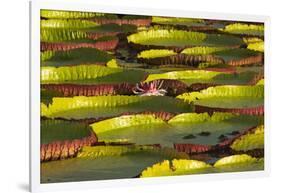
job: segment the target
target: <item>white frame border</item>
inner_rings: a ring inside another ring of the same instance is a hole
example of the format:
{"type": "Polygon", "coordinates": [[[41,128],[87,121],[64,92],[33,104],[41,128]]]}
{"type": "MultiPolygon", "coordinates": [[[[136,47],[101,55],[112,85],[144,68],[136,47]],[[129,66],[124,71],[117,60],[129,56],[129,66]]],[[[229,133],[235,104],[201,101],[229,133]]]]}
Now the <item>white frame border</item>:
{"type": "Polygon", "coordinates": [[[34,1],[30,2],[30,104],[30,146],[30,192],[41,192],[45,191],[82,189],[95,188],[118,187],[130,187],[134,186],[159,184],[176,183],[181,183],[216,180],[235,179],[247,178],[264,177],[269,176],[270,172],[270,146],[269,142],[270,136],[270,111],[271,107],[269,98],[270,90],[270,42],[270,18],[267,16],[251,15],[231,14],[213,13],[183,10],[176,10],[156,9],[149,7],[121,7],[95,3],[73,2],[66,2],[45,0],[43,1],[34,1]],[[165,16],[184,17],[226,20],[263,22],[265,26],[265,82],[265,125],[266,129],[265,138],[265,167],[264,171],[241,172],[233,173],[221,173],[198,175],[167,177],[160,177],[141,179],[124,179],[76,182],[44,184],[40,184],[40,109],[40,65],[36,65],[40,63],[40,9],[68,10],[77,11],[102,12],[109,13],[116,13],[142,15],[165,16]]]}

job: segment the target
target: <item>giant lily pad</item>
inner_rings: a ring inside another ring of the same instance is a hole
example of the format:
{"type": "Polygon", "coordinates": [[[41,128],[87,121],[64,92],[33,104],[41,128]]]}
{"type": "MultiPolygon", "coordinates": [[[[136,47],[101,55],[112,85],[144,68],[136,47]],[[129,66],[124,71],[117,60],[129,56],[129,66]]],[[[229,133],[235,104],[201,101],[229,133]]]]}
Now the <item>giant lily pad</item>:
{"type": "Polygon", "coordinates": [[[163,17],[153,16],[152,19],[152,23],[162,24],[173,25],[178,25],[195,26],[204,26],[205,24],[204,20],[200,19],[189,18],[185,18],[169,17],[163,17]]]}
{"type": "Polygon", "coordinates": [[[215,114],[211,117],[206,113],[202,114],[190,113],[178,115],[166,122],[152,115],[126,115],[105,120],[91,124],[92,129],[96,134],[99,141],[112,142],[125,142],[140,144],[150,144],[155,143],[164,146],[172,147],[175,144],[189,143],[190,144],[203,144],[212,146],[220,143],[220,135],[231,137],[232,131],[241,132],[245,131],[249,128],[258,125],[260,121],[259,117],[241,116],[221,113],[215,114]]]}
{"type": "Polygon", "coordinates": [[[210,87],[206,89],[199,92],[185,93],[177,97],[189,103],[193,103],[196,106],[202,107],[206,107],[205,111],[206,110],[211,110],[212,108],[216,111],[225,111],[229,110],[229,112],[238,112],[237,109],[241,109],[240,113],[253,114],[263,114],[264,92],[264,85],[256,85],[254,86],[224,86],[210,87]],[[249,113],[248,110],[243,111],[243,109],[249,109],[249,113]],[[250,111],[252,107],[253,111],[250,111]]]}
{"type": "Polygon", "coordinates": [[[185,103],[180,100],[169,97],[157,96],[121,96],[102,96],[86,97],[82,96],[72,97],[57,97],[53,98],[53,102],[49,106],[42,109],[41,115],[52,118],[59,117],[70,119],[79,119],[103,117],[110,117],[114,116],[119,115],[126,112],[138,112],[149,111],[156,112],[160,111],[177,112],[189,112],[191,109],[189,105],[185,103]]]}
{"type": "Polygon", "coordinates": [[[142,172],[140,177],[142,178],[149,177],[170,176],[182,175],[206,173],[210,173],[213,169],[212,166],[204,162],[195,160],[187,160],[181,159],[179,160],[175,159],[171,161],[167,160],[166,160],[160,163],[155,164],[152,166],[147,168],[143,171],[142,172]]]}
{"type": "Polygon", "coordinates": [[[171,176],[182,175],[199,174],[219,172],[231,172],[250,171],[263,170],[264,160],[262,159],[257,159],[245,154],[241,155],[236,155],[232,156],[224,157],[218,160],[213,166],[201,161],[195,160],[177,159],[171,160],[173,161],[168,160],[155,164],[147,168],[142,172],[140,177],[148,177],[171,176]]]}
{"type": "Polygon", "coordinates": [[[211,55],[196,55],[178,54],[172,50],[160,49],[153,49],[151,50],[145,50],[138,54],[138,61],[142,63],[155,64],[163,65],[172,64],[183,64],[191,66],[197,66],[201,63],[210,63],[218,65],[219,64],[224,64],[224,62],[221,58],[211,55]]]}
{"type": "Polygon", "coordinates": [[[40,40],[43,42],[62,42],[78,40],[85,39],[87,38],[87,33],[82,31],[73,30],[61,29],[46,28],[40,30],[40,40]]]}
{"type": "Polygon", "coordinates": [[[242,23],[235,23],[233,24],[227,25],[222,31],[235,34],[249,35],[256,36],[264,36],[264,25],[245,24],[242,23]]]}
{"type": "Polygon", "coordinates": [[[252,157],[246,154],[242,154],[240,155],[235,155],[222,158],[219,160],[214,164],[215,170],[217,172],[235,172],[248,171],[252,171],[263,170],[264,168],[264,159],[262,158],[260,159],[252,157]]]}
{"type": "Polygon", "coordinates": [[[145,71],[139,70],[129,70],[117,68],[113,68],[97,65],[79,65],[75,66],[55,67],[41,67],[41,81],[43,84],[54,83],[63,83],[86,84],[94,84],[117,83],[121,83],[125,82],[132,83],[136,83],[143,80],[146,75],[145,71]]]}
{"type": "Polygon", "coordinates": [[[75,49],[67,51],[46,51],[41,53],[41,66],[65,66],[69,65],[74,66],[72,65],[87,64],[106,63],[112,59],[114,57],[109,54],[100,50],[92,48],[77,48],[79,49],[75,49]]]}
{"type": "Polygon", "coordinates": [[[167,79],[178,80],[185,83],[189,85],[196,83],[201,83],[222,84],[229,84],[234,85],[247,84],[254,78],[257,73],[252,71],[245,71],[238,73],[234,73],[222,72],[207,70],[182,70],[180,71],[171,71],[164,73],[159,73],[149,74],[145,81],[145,82],[154,81],[152,80],[167,79]]]}
{"type": "Polygon", "coordinates": [[[202,33],[198,32],[191,32],[180,30],[165,30],[161,29],[157,30],[151,29],[153,30],[139,32],[135,34],[128,36],[128,42],[140,45],[154,46],[165,47],[181,47],[183,48],[193,46],[224,46],[235,47],[239,46],[243,43],[242,39],[235,37],[223,35],[209,34],[202,33]]]}
{"type": "Polygon", "coordinates": [[[258,127],[254,130],[254,131],[242,136],[237,139],[231,144],[231,148],[236,151],[241,152],[241,151],[245,152],[258,149],[264,149],[264,126],[262,125],[258,127]]]}
{"type": "Polygon", "coordinates": [[[58,120],[46,119],[48,120],[43,119],[42,121],[41,119],[41,134],[40,132],[41,138],[41,144],[47,144],[56,141],[70,140],[79,139],[90,136],[91,132],[90,128],[86,123],[73,121],[63,120],[58,120]]]}
{"type": "Polygon", "coordinates": [[[97,18],[95,17],[101,18],[99,17],[106,18],[117,18],[117,15],[104,13],[88,12],[72,11],[54,10],[41,10],[40,12],[40,16],[44,18],[55,19],[80,19],[97,18]]]}
{"type": "Polygon", "coordinates": [[[164,160],[168,160],[176,158],[181,159],[187,158],[187,156],[176,152],[171,149],[160,149],[155,147],[143,146],[97,146],[93,147],[86,147],[79,153],[77,158],[60,161],[56,161],[44,163],[41,164],[41,183],[68,182],[75,181],[98,180],[115,179],[130,178],[138,176],[145,168],[156,163],[164,160]]]}
{"type": "Polygon", "coordinates": [[[97,26],[90,29],[83,30],[83,31],[89,33],[87,34],[102,33],[106,33],[111,32],[119,34],[119,33],[123,33],[125,34],[131,32],[135,32],[137,29],[137,27],[133,25],[129,25],[125,24],[124,25],[112,24],[105,24],[103,25],[97,26]]]}
{"type": "Polygon", "coordinates": [[[41,20],[40,24],[41,29],[48,28],[56,28],[73,29],[88,29],[96,26],[100,24],[98,24],[92,21],[87,20],[71,19],[66,20],[60,19],[50,19],[48,20],[41,20]]]}
{"type": "Polygon", "coordinates": [[[229,49],[231,50],[226,50],[213,53],[216,56],[223,59],[224,60],[226,64],[228,64],[232,66],[241,66],[257,64],[262,64],[263,62],[263,54],[260,52],[252,50],[246,49],[229,49]]]}
{"type": "Polygon", "coordinates": [[[57,160],[75,156],[81,147],[88,145],[88,146],[93,144],[97,141],[95,135],[91,131],[86,123],[73,121],[62,120],[42,119],[41,122],[41,138],[40,159],[43,163],[43,161],[57,160]]]}

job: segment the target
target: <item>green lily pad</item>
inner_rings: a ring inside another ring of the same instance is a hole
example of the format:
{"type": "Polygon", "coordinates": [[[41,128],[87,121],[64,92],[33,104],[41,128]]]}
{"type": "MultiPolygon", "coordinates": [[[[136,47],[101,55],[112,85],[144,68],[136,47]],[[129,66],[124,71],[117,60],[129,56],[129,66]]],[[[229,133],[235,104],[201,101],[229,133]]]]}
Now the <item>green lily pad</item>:
{"type": "Polygon", "coordinates": [[[264,160],[255,158],[245,154],[240,155],[236,155],[224,157],[217,161],[213,166],[201,161],[195,160],[182,159],[166,160],[162,162],[153,165],[145,169],[141,174],[142,178],[148,177],[171,176],[183,175],[198,174],[212,173],[219,172],[231,172],[252,171],[263,170],[264,166],[264,160]]]}
{"type": "Polygon", "coordinates": [[[222,29],[222,31],[235,34],[247,35],[258,36],[264,36],[264,25],[246,24],[239,23],[235,23],[233,24],[232,24],[225,26],[226,27],[222,29]]]}
{"type": "Polygon", "coordinates": [[[259,124],[261,120],[257,117],[232,115],[227,113],[216,113],[211,117],[206,113],[204,114],[188,113],[186,114],[179,115],[171,119],[168,123],[151,115],[126,115],[98,122],[91,124],[92,129],[96,134],[99,141],[112,142],[124,142],[135,143],[140,145],[149,144],[159,144],[162,146],[173,147],[174,144],[181,143],[215,145],[220,142],[219,136],[224,135],[230,137],[232,132],[235,131],[241,132],[259,124]],[[191,118],[177,119],[178,116],[185,117],[183,116],[191,117],[189,116],[195,117],[196,122],[191,118]],[[208,136],[201,135],[200,133],[208,133],[208,136]],[[185,136],[190,136],[191,134],[195,138],[188,138],[185,136]],[[207,119],[203,118],[207,116],[207,119]]]}
{"type": "Polygon", "coordinates": [[[161,29],[157,30],[151,29],[153,30],[139,32],[131,35],[127,38],[129,43],[132,43],[141,45],[164,46],[162,47],[168,46],[177,47],[200,46],[238,46],[243,44],[243,40],[239,38],[225,35],[215,34],[208,34],[197,32],[191,32],[180,30],[165,30],[161,29]]]}
{"type": "Polygon", "coordinates": [[[88,97],[80,96],[65,98],[67,97],[57,97],[53,98],[53,101],[48,107],[42,108],[41,116],[53,118],[59,117],[69,119],[82,119],[89,118],[110,117],[119,115],[126,112],[140,112],[149,111],[156,112],[160,111],[177,112],[191,112],[191,107],[183,101],[169,97],[163,96],[124,96],[100,96],[88,97]]]}
{"type": "Polygon", "coordinates": [[[66,20],[62,19],[51,19],[47,20],[41,20],[40,25],[41,29],[48,28],[54,28],[71,29],[88,29],[96,26],[100,24],[98,24],[92,21],[87,20],[71,19],[66,20]]]}
{"type": "Polygon", "coordinates": [[[222,158],[219,160],[214,164],[215,170],[217,172],[234,172],[251,171],[264,170],[264,159],[262,158],[260,159],[252,157],[246,154],[242,154],[240,155],[235,155],[222,158]]]}
{"type": "Polygon", "coordinates": [[[262,125],[258,127],[257,127],[254,132],[247,133],[247,134],[242,136],[234,141],[231,145],[230,147],[234,150],[239,152],[242,151],[244,152],[257,149],[264,149],[264,126],[262,125]]]}
{"type": "Polygon", "coordinates": [[[87,39],[87,33],[83,31],[73,30],[62,29],[56,28],[44,28],[40,30],[40,40],[43,42],[68,42],[76,40],[87,39]]]}
{"type": "Polygon", "coordinates": [[[111,32],[115,32],[122,33],[127,34],[125,33],[133,32],[137,31],[137,27],[135,25],[125,24],[121,25],[115,24],[102,24],[104,25],[97,26],[90,29],[82,30],[85,32],[92,33],[96,33],[111,32]]]}
{"type": "Polygon", "coordinates": [[[78,65],[74,66],[54,67],[41,67],[41,84],[56,83],[56,84],[61,83],[86,84],[88,84],[123,83],[123,82],[132,83],[136,83],[142,81],[146,75],[146,72],[141,70],[135,70],[116,68],[112,68],[104,66],[99,65],[95,65],[78,65]]]}
{"type": "Polygon", "coordinates": [[[166,160],[160,163],[155,164],[143,171],[142,172],[140,177],[143,178],[149,177],[170,176],[184,175],[193,174],[198,174],[209,173],[212,171],[213,167],[210,165],[205,163],[205,162],[194,160],[187,160],[181,159],[179,160],[175,159],[171,161],[167,160],[166,160]]]}
{"type": "Polygon", "coordinates": [[[46,10],[42,9],[41,11],[40,9],[40,16],[45,18],[54,19],[81,19],[98,18],[105,18],[112,19],[117,18],[117,15],[113,14],[102,13],[90,12],[71,11],[55,10],[46,10]]]}
{"type": "Polygon", "coordinates": [[[197,105],[215,108],[229,108],[227,109],[236,108],[246,108],[263,106],[264,100],[264,85],[248,86],[231,86],[222,86],[210,87],[206,89],[199,92],[185,93],[181,95],[177,96],[177,98],[182,99],[187,102],[197,105]]]}
{"type": "MultiPolygon", "coordinates": [[[[213,54],[221,58],[223,58],[226,63],[230,63],[232,61],[237,61],[250,58],[251,57],[263,56],[262,55],[260,52],[252,50],[246,49],[228,49],[230,50],[225,50],[216,52],[213,54]]],[[[262,62],[262,58],[261,61],[259,62],[262,62]]],[[[255,63],[254,61],[253,64],[255,63]]]]}
{"type": "Polygon", "coordinates": [[[42,119],[41,122],[41,133],[40,131],[41,139],[41,144],[46,144],[57,141],[72,140],[77,139],[81,139],[85,137],[88,137],[91,133],[90,127],[85,123],[81,122],[64,120],[63,120],[42,119]]]}
{"type": "Polygon", "coordinates": [[[262,40],[261,42],[249,43],[247,47],[247,49],[261,52],[264,52],[264,43],[262,40]]]}
{"type": "Polygon", "coordinates": [[[211,47],[203,46],[199,46],[197,47],[193,47],[184,49],[181,53],[189,55],[207,55],[212,54],[216,52],[222,51],[230,49],[231,48],[225,47],[211,47]]]}
{"type": "Polygon", "coordinates": [[[87,64],[106,63],[112,59],[114,58],[114,57],[106,52],[98,50],[99,49],[89,48],[77,48],[79,49],[75,49],[66,51],[46,51],[42,53],[41,54],[41,66],[57,66],[55,67],[62,66],[67,66],[69,65],[74,66],[72,65],[87,64]]]}
{"type": "Polygon", "coordinates": [[[70,159],[59,161],[46,162],[41,164],[41,183],[69,182],[78,181],[96,180],[117,179],[130,178],[138,176],[145,168],[156,163],[164,160],[178,158],[187,158],[187,156],[176,152],[171,149],[161,149],[153,147],[145,146],[96,146],[94,147],[84,147],[81,153],[79,153],[77,158],[70,159]]]}
{"type": "Polygon", "coordinates": [[[257,73],[258,72],[250,71],[245,71],[238,73],[231,73],[219,72],[207,70],[183,70],[179,71],[171,71],[164,73],[159,73],[149,74],[145,81],[145,82],[154,81],[152,80],[166,79],[179,80],[189,85],[196,83],[203,83],[222,84],[239,85],[248,84],[254,77],[257,73]]]}

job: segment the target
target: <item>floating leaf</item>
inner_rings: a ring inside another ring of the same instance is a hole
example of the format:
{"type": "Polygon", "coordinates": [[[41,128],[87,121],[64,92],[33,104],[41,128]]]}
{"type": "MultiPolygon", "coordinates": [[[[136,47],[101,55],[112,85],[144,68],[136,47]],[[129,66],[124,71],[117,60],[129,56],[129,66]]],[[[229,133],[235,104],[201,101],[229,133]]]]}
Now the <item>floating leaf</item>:
{"type": "Polygon", "coordinates": [[[155,58],[164,57],[168,56],[177,55],[177,53],[172,50],[158,49],[159,50],[153,49],[155,50],[148,50],[140,52],[137,57],[140,58],[146,58],[144,59],[155,58]]]}
{"type": "Polygon", "coordinates": [[[257,64],[263,65],[263,54],[259,52],[247,49],[231,49],[227,50],[221,51],[215,53],[216,56],[223,59],[224,60],[226,64],[233,66],[241,66],[257,64]]]}
{"type": "Polygon", "coordinates": [[[154,117],[156,116],[150,115],[130,115],[126,116],[127,115],[119,117],[118,117],[106,120],[92,124],[91,126],[97,135],[111,131],[113,131],[116,129],[121,129],[129,127],[142,126],[142,125],[159,124],[165,124],[165,122],[161,119],[154,117]]]}
{"type": "Polygon", "coordinates": [[[146,115],[142,114],[136,115],[127,115],[104,120],[91,124],[91,126],[100,141],[111,142],[124,142],[140,144],[140,145],[157,143],[163,146],[172,147],[176,144],[182,144],[184,143],[200,145],[210,145],[212,146],[220,143],[220,136],[223,135],[230,137],[228,134],[234,131],[242,132],[251,127],[258,125],[260,121],[258,117],[242,116],[221,113],[215,114],[211,117],[206,113],[198,115],[194,113],[188,114],[189,113],[177,115],[167,122],[166,122],[152,115],[146,115]],[[198,135],[201,133],[208,133],[208,136],[198,135]],[[190,135],[194,135],[194,138],[186,138],[190,135]],[[153,137],[157,135],[157,138],[153,137]]]}
{"type": "Polygon", "coordinates": [[[77,40],[86,39],[88,35],[87,34],[86,32],[74,30],[60,29],[55,29],[49,28],[51,29],[46,28],[48,29],[41,29],[40,32],[40,40],[43,42],[59,42],[72,41],[77,40]]]}
{"type": "Polygon", "coordinates": [[[41,134],[40,132],[41,138],[41,144],[47,144],[56,141],[80,139],[91,135],[91,131],[88,125],[84,123],[80,122],[64,120],[58,120],[46,119],[48,120],[43,119],[42,121],[41,119],[41,134]]]}
{"type": "Polygon", "coordinates": [[[143,80],[146,74],[144,71],[130,70],[116,68],[112,68],[98,65],[76,65],[78,66],[60,67],[41,67],[41,80],[42,84],[59,83],[65,83],[88,84],[93,84],[98,83],[102,84],[107,83],[120,83],[122,82],[135,83],[143,80]]]}
{"type": "Polygon", "coordinates": [[[176,112],[186,112],[190,111],[190,106],[180,100],[169,97],[157,96],[141,96],[143,97],[135,96],[100,96],[88,97],[78,96],[80,97],[62,98],[53,97],[53,102],[46,108],[42,109],[41,116],[44,116],[52,118],[59,117],[70,119],[80,119],[100,117],[110,117],[118,115],[125,112],[135,112],[152,111],[157,112],[161,111],[176,112]],[[163,102],[165,104],[163,107],[163,102]]]}
{"type": "Polygon", "coordinates": [[[117,18],[117,15],[104,13],[89,12],[71,11],[53,10],[40,10],[40,13],[41,17],[53,19],[80,19],[97,18],[95,17],[101,18],[99,17],[106,18],[117,18]]]}
{"type": "Polygon", "coordinates": [[[155,164],[150,167],[149,167],[143,171],[142,172],[140,177],[144,178],[145,177],[150,177],[169,176],[183,175],[194,174],[207,173],[211,171],[212,166],[201,161],[193,160],[186,160],[182,159],[178,160],[175,159],[171,161],[167,160],[166,160],[160,163],[155,164]]]}
{"type": "Polygon", "coordinates": [[[259,85],[255,86],[222,86],[210,87],[206,89],[199,92],[185,93],[176,97],[189,103],[193,103],[195,106],[199,106],[194,110],[197,112],[208,111],[212,112],[216,111],[227,112],[239,113],[248,114],[259,114],[257,115],[263,114],[264,93],[264,89],[263,85],[259,85]]]}
{"type": "Polygon", "coordinates": [[[222,158],[217,161],[214,165],[214,168],[215,166],[217,172],[231,172],[250,171],[263,170],[264,168],[264,160],[262,159],[258,159],[250,156],[246,154],[242,154],[240,155],[235,155],[222,158]]]}
{"type": "Polygon", "coordinates": [[[205,80],[211,79],[220,74],[223,74],[219,72],[200,70],[188,70],[186,71],[173,71],[165,73],[157,74],[151,74],[146,78],[146,82],[155,80],[164,79],[180,80],[183,79],[207,79],[205,80]]]}
{"type": "Polygon", "coordinates": [[[163,17],[153,16],[152,19],[152,23],[164,24],[175,25],[187,25],[204,24],[204,20],[200,19],[188,18],[170,17],[163,17]]]}
{"type": "Polygon", "coordinates": [[[231,24],[224,27],[226,28],[222,29],[225,32],[236,34],[241,34],[259,36],[263,36],[264,34],[264,25],[247,24],[239,23],[233,23],[235,24],[231,24]]]}
{"type": "Polygon", "coordinates": [[[247,49],[253,50],[256,51],[264,52],[264,42],[262,41],[260,42],[252,43],[248,44],[247,49]]]}
{"type": "Polygon", "coordinates": [[[69,20],[57,19],[50,19],[48,20],[41,20],[40,24],[41,28],[41,30],[45,28],[54,28],[71,29],[85,29],[94,27],[100,24],[98,24],[92,21],[86,20],[68,19],[69,20]]]}
{"type": "Polygon", "coordinates": [[[41,122],[41,156],[40,160],[45,161],[63,159],[70,157],[72,157],[76,155],[80,148],[86,145],[91,145],[97,141],[96,137],[91,131],[86,123],[80,122],[63,120],[59,120],[43,119],[41,122]]]}
{"type": "Polygon", "coordinates": [[[231,113],[222,113],[216,112],[211,116],[207,113],[199,113],[201,114],[193,113],[185,113],[177,115],[171,119],[170,119],[168,123],[170,124],[183,123],[197,123],[209,121],[212,122],[218,122],[222,121],[236,117],[236,115],[231,113]]]}
{"type": "Polygon", "coordinates": [[[42,144],[40,148],[40,160],[41,162],[59,160],[63,160],[63,159],[75,157],[80,149],[85,146],[90,146],[94,144],[97,140],[94,134],[91,134],[90,136],[82,138],[83,139],[66,140],[60,141],[55,141],[48,144],[42,144]]]}
{"type": "Polygon", "coordinates": [[[220,51],[227,50],[230,48],[224,47],[210,47],[202,46],[200,47],[193,47],[184,49],[181,53],[189,55],[207,55],[220,51]]]}
{"type": "Polygon", "coordinates": [[[97,34],[108,33],[112,33],[125,34],[131,32],[135,32],[137,31],[137,27],[133,25],[129,25],[123,24],[125,25],[111,24],[105,24],[103,25],[97,26],[93,28],[84,30],[83,31],[90,35],[91,34],[97,34]]]}
{"type": "Polygon", "coordinates": [[[264,42],[263,41],[261,38],[255,37],[243,37],[243,41],[247,44],[260,42],[264,42]]]}
{"type": "Polygon", "coordinates": [[[54,161],[41,164],[41,183],[64,182],[92,180],[118,179],[127,178],[137,177],[141,172],[143,170],[149,166],[164,160],[181,159],[187,159],[187,156],[167,148],[162,149],[154,147],[144,146],[95,146],[93,147],[84,147],[80,153],[79,153],[77,158],[69,159],[61,161],[54,161]]]}
{"type": "Polygon", "coordinates": [[[53,93],[51,92],[60,93],[52,96],[92,96],[113,95],[126,95],[133,94],[133,90],[132,90],[135,85],[126,83],[121,83],[119,84],[106,84],[90,85],[86,85],[66,84],[46,84],[42,85],[42,88],[46,89],[47,91],[53,93]]]}
{"type": "Polygon", "coordinates": [[[90,19],[93,21],[97,23],[102,25],[109,24],[127,25],[134,25],[138,27],[143,26],[149,26],[151,22],[151,19],[149,18],[128,18],[124,17],[120,19],[108,19],[98,18],[90,19]]]}
{"type": "MultiPolygon", "coordinates": [[[[86,64],[106,63],[112,59],[114,57],[107,53],[93,48],[79,48],[75,49],[66,51],[50,51],[42,52],[41,55],[41,66],[65,66],[69,65],[73,66],[73,65],[86,64]]],[[[77,66],[72,67],[74,68],[80,68],[77,66]]],[[[58,71],[61,68],[57,68],[58,71]]],[[[41,70],[44,71],[44,68],[41,70]]]]}
{"type": "Polygon", "coordinates": [[[41,46],[41,51],[64,51],[81,48],[95,48],[95,49],[108,51],[109,50],[113,50],[116,48],[119,41],[118,38],[112,37],[103,37],[97,40],[85,39],[69,42],[41,42],[40,48],[41,46]]]}
{"type": "Polygon", "coordinates": [[[160,50],[152,49],[153,50],[148,50],[140,52],[137,57],[138,61],[142,63],[155,64],[163,65],[172,64],[184,64],[192,66],[198,66],[200,63],[205,62],[213,63],[218,65],[219,64],[223,64],[224,62],[223,60],[219,58],[212,55],[194,55],[178,54],[172,50],[168,50],[164,49],[160,50]]]}
{"type": "Polygon", "coordinates": [[[264,127],[263,125],[258,127],[254,130],[254,132],[247,133],[247,134],[242,136],[234,141],[231,145],[231,148],[234,150],[239,152],[242,151],[244,152],[257,149],[264,149],[264,127]]]}
{"type": "Polygon", "coordinates": [[[160,47],[179,47],[183,48],[193,46],[218,46],[237,47],[243,44],[242,39],[225,35],[215,34],[207,34],[199,32],[192,32],[188,31],[178,30],[170,29],[172,30],[160,29],[152,29],[147,31],[142,31],[131,35],[127,38],[129,43],[132,43],[138,45],[160,47]]]}
{"type": "Polygon", "coordinates": [[[204,70],[188,70],[174,71],[170,71],[165,73],[161,73],[157,74],[158,73],[150,74],[148,75],[145,81],[146,82],[163,79],[166,80],[177,80],[182,82],[188,85],[191,85],[196,83],[215,84],[219,84],[217,85],[224,84],[239,85],[244,84],[248,84],[254,78],[257,73],[256,72],[248,71],[243,72],[239,73],[227,72],[228,71],[224,72],[215,71],[211,69],[208,69],[204,70]]]}
{"type": "Polygon", "coordinates": [[[190,32],[178,30],[150,30],[148,31],[144,31],[128,36],[128,42],[131,42],[136,44],[149,45],[157,45],[162,46],[160,45],[173,46],[184,46],[192,44],[200,43],[206,39],[206,34],[197,32],[190,32]]]}

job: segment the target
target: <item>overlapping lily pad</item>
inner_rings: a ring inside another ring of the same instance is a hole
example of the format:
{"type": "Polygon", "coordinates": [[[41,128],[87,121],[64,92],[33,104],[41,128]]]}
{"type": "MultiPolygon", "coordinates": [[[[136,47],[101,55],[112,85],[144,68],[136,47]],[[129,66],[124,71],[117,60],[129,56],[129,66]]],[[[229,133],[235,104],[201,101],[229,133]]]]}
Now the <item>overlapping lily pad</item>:
{"type": "Polygon", "coordinates": [[[78,181],[198,174],[242,171],[263,170],[264,160],[264,105],[264,24],[189,18],[180,18],[83,12],[50,10],[41,10],[41,28],[40,33],[41,45],[41,98],[40,102],[41,108],[41,145],[40,149],[41,171],[41,183],[73,182],[78,181]]]}

